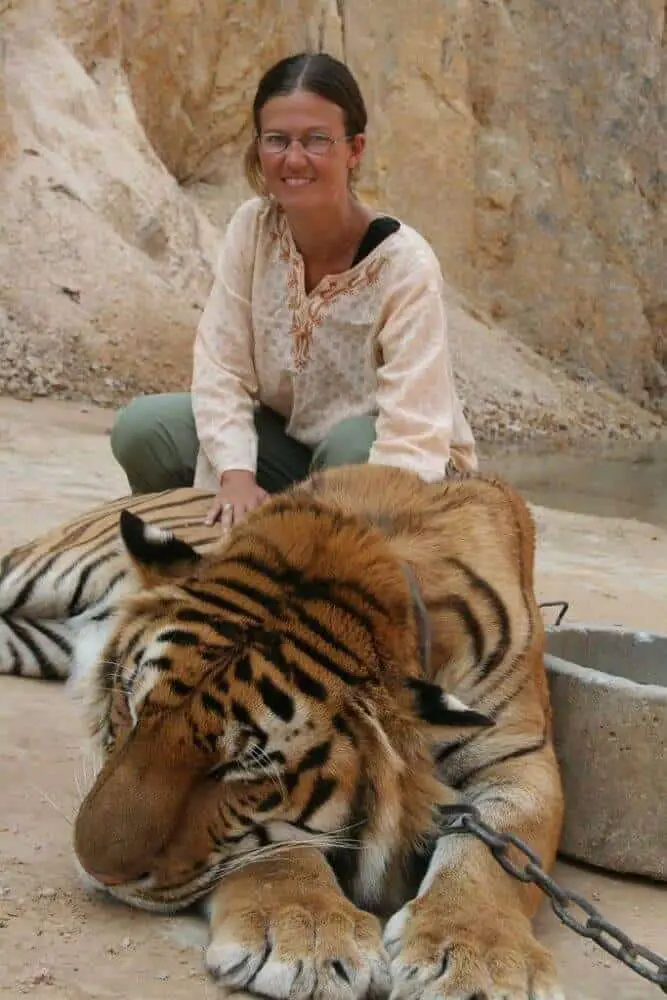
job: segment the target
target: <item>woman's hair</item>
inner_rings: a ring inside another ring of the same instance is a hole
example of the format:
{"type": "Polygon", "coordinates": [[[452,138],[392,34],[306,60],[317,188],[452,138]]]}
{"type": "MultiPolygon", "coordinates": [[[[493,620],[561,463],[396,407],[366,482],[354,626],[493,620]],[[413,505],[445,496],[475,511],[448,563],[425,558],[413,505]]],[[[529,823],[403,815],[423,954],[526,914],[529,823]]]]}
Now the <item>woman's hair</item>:
{"type": "Polygon", "coordinates": [[[367,111],[360,89],[352,73],[344,63],[325,53],[300,53],[282,59],[268,70],[260,80],[252,106],[253,120],[255,135],[246,151],[244,162],[245,175],[252,189],[259,194],[265,194],[265,188],[256,139],[260,129],[260,113],[265,104],[272,98],[300,91],[315,94],[339,106],[343,111],[346,135],[350,137],[365,132],[367,124],[367,111]]]}

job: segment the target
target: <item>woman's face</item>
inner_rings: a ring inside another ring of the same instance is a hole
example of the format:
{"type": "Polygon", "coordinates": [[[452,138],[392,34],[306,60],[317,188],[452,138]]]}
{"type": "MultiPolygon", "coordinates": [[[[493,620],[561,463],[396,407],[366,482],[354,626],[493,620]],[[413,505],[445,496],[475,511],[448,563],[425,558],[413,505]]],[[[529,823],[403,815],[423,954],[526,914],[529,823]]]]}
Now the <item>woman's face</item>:
{"type": "Polygon", "coordinates": [[[365,136],[361,134],[346,139],[344,114],[339,106],[317,95],[303,91],[296,91],[288,95],[278,96],[267,101],[260,113],[259,155],[268,193],[274,196],[284,208],[313,208],[338,202],[348,197],[350,170],[360,162],[365,146],[365,136]]]}

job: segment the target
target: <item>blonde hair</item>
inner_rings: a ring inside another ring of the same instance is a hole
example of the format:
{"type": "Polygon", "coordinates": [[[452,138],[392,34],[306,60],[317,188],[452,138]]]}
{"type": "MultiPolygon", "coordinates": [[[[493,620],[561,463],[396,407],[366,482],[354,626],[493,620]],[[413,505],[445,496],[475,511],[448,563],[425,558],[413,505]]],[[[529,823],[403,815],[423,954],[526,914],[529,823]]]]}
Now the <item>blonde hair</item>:
{"type": "Polygon", "coordinates": [[[259,196],[266,197],[268,192],[267,191],[265,179],[260,160],[258,146],[257,136],[253,136],[245,151],[243,163],[245,177],[251,189],[259,196]]]}

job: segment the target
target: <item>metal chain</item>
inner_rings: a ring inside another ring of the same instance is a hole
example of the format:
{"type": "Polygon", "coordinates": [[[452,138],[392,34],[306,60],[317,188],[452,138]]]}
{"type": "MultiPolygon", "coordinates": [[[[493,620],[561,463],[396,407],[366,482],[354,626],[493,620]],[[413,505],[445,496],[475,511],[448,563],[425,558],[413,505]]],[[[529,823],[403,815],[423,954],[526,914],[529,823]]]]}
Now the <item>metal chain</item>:
{"type": "Polygon", "coordinates": [[[559,608],[561,609],[556,618],[555,624],[556,628],[560,625],[569,608],[569,602],[562,600],[555,601],[546,601],[539,604],[539,609],[550,608],[559,608]]]}
{"type": "MultiPolygon", "coordinates": [[[[645,947],[635,943],[618,928],[605,919],[593,904],[576,892],[564,889],[545,873],[537,856],[516,835],[496,833],[482,821],[474,806],[455,806],[445,811],[452,818],[447,821],[448,831],[456,829],[474,834],[487,845],[500,865],[511,875],[523,882],[536,884],[549,898],[552,908],[562,923],[580,935],[592,940],[608,953],[637,973],[660,987],[663,993],[667,994],[667,961],[645,947]],[[512,845],[529,859],[522,869],[515,865],[506,855],[512,845]],[[587,916],[583,921],[570,911],[573,903],[587,916]]],[[[562,600],[539,603],[540,608],[561,608],[555,622],[555,628],[560,625],[569,608],[569,602],[562,600]]]]}
{"type": "Polygon", "coordinates": [[[534,884],[548,897],[553,910],[562,923],[581,936],[594,941],[601,948],[641,976],[660,987],[663,993],[667,994],[667,960],[632,940],[604,917],[592,903],[578,893],[562,888],[544,871],[539,858],[525,843],[513,834],[496,832],[481,820],[478,810],[472,805],[457,805],[440,808],[444,833],[471,833],[483,842],[506,872],[521,882],[534,884]],[[513,847],[528,859],[521,868],[508,857],[508,850],[513,847]],[[583,911],[584,919],[579,919],[571,909],[573,905],[583,911]]]}

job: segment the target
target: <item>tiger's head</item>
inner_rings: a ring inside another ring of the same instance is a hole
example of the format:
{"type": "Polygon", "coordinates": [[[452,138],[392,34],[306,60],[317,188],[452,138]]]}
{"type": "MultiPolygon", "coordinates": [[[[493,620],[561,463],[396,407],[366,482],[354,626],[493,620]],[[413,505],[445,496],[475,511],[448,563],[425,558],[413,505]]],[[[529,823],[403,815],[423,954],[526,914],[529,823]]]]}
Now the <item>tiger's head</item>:
{"type": "Polygon", "coordinates": [[[268,501],[242,523],[220,547],[204,556],[169,534],[158,534],[129,512],[121,514],[121,535],[138,577],[138,589],[120,608],[111,635],[93,671],[93,729],[102,745],[104,764],[76,816],[74,844],[79,865],[94,883],[131,904],[157,910],[176,911],[207,893],[226,872],[289,844],[318,844],[339,867],[350,894],[370,907],[382,899],[388,879],[407,866],[411,854],[422,850],[433,830],[434,813],[446,794],[435,774],[431,747],[463,726],[487,725],[489,721],[428,682],[421,659],[423,623],[407,577],[379,530],[338,511],[302,488],[268,501]]]}

